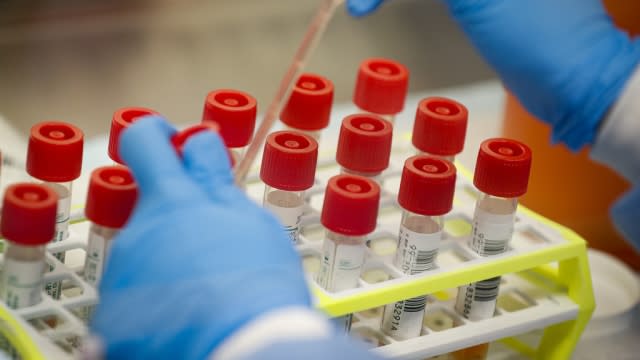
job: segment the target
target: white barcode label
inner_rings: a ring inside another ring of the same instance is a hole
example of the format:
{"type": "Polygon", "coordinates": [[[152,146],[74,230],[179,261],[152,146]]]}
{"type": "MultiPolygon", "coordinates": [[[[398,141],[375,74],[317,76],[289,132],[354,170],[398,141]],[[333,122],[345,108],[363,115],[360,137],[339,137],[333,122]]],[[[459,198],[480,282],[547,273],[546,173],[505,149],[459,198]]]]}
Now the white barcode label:
{"type": "Polygon", "coordinates": [[[68,237],[68,228],[70,216],[70,205],[71,199],[70,195],[65,197],[61,197],[58,201],[56,217],[55,234],[53,242],[58,242],[64,240],[68,237]]]}
{"type": "Polygon", "coordinates": [[[488,256],[500,254],[506,251],[514,231],[515,214],[499,215],[490,213],[476,206],[474,215],[472,235],[470,246],[476,253],[482,256],[488,256]]]}
{"type": "Polygon", "coordinates": [[[0,286],[0,294],[8,306],[15,309],[34,305],[40,302],[43,285],[43,275],[45,267],[44,261],[20,261],[5,257],[0,286]]]}
{"type": "Polygon", "coordinates": [[[321,268],[318,274],[317,279],[318,284],[328,291],[340,291],[357,287],[358,281],[364,261],[366,246],[363,244],[337,244],[333,241],[329,239],[324,239],[321,268]]]}
{"type": "Polygon", "coordinates": [[[87,248],[87,253],[84,268],[83,278],[91,285],[97,287],[102,276],[109,248],[109,242],[102,236],[93,231],[91,231],[89,237],[87,248]]]}
{"type": "Polygon", "coordinates": [[[282,207],[267,201],[264,203],[264,207],[274,213],[277,217],[284,227],[284,230],[293,244],[299,243],[299,231],[301,218],[304,210],[304,204],[294,207],[282,207]]]}
{"type": "Polygon", "coordinates": [[[456,311],[462,316],[470,320],[475,321],[487,319],[493,317],[495,311],[501,277],[496,277],[465,286],[459,287],[456,302],[456,311]]]}
{"type": "Polygon", "coordinates": [[[395,266],[402,270],[403,273],[411,275],[420,273],[432,269],[436,267],[436,259],[442,237],[442,231],[427,234],[414,232],[401,225],[399,233],[398,246],[394,263],[395,266]]]}
{"type": "Polygon", "coordinates": [[[414,298],[397,302],[393,304],[389,304],[385,306],[382,325],[383,332],[397,340],[404,340],[419,336],[421,334],[422,326],[425,311],[426,299],[426,295],[414,298]]]}

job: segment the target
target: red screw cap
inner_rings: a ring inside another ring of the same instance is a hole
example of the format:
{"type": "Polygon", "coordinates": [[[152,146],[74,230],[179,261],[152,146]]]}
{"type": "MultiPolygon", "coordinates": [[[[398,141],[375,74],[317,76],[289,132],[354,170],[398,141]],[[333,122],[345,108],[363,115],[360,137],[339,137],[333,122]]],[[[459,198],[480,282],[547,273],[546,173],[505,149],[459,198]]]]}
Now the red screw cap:
{"type": "Polygon", "coordinates": [[[414,213],[430,216],[437,216],[447,214],[452,208],[456,177],[456,167],[449,161],[429,156],[419,155],[410,158],[405,161],[403,172],[398,195],[398,202],[405,209],[414,213]]]}
{"type": "Polygon", "coordinates": [[[409,72],[405,66],[392,60],[377,58],[370,58],[360,64],[353,100],[358,107],[368,112],[379,114],[389,115],[398,113],[402,111],[408,90],[409,72]]]}
{"type": "Polygon", "coordinates": [[[293,129],[308,130],[320,130],[326,128],[329,124],[334,92],[334,86],[332,82],[326,78],[314,74],[306,73],[301,76],[295,86],[287,104],[281,114],[281,121],[293,129]]]}
{"type": "Polygon", "coordinates": [[[426,153],[443,156],[455,156],[463,151],[468,119],[468,112],[465,106],[453,100],[440,97],[431,97],[422,100],[419,105],[417,111],[414,124],[412,140],[414,146],[419,150],[426,153]]]}
{"type": "Polygon", "coordinates": [[[264,149],[260,175],[261,179],[268,185],[275,188],[288,191],[302,191],[308,189],[313,185],[315,174],[318,152],[318,145],[316,141],[310,137],[293,131],[279,131],[271,134],[267,137],[264,149]]]}
{"type": "Polygon", "coordinates": [[[65,182],[74,180],[80,176],[82,164],[83,146],[83,134],[81,130],[75,126],[69,123],[53,121],[47,121],[34,125],[31,129],[27,155],[27,172],[32,176],[43,181],[58,182],[65,182]]]}
{"type": "Polygon", "coordinates": [[[118,147],[119,149],[119,140],[122,132],[135,121],[142,117],[150,115],[158,115],[158,113],[150,109],[139,107],[127,107],[117,110],[114,114],[112,120],[109,139],[108,154],[113,161],[123,165],[125,165],[119,154],[118,147]]]}
{"type": "Polygon", "coordinates": [[[390,157],[392,141],[392,133],[393,127],[391,123],[378,116],[370,114],[357,114],[346,117],[343,121],[339,138],[336,159],[341,166],[352,171],[371,173],[381,172],[388,167],[390,157]]]}
{"type": "Polygon", "coordinates": [[[247,146],[250,142],[254,131],[257,112],[257,102],[252,96],[244,92],[233,90],[224,89],[210,92],[206,98],[204,110],[202,118],[203,122],[212,121],[218,123],[220,130],[220,135],[224,140],[227,147],[234,148],[247,146]]]}
{"type": "Polygon", "coordinates": [[[55,232],[56,214],[58,197],[54,190],[44,185],[29,183],[21,183],[12,185],[5,190],[0,227],[1,234],[8,240],[21,245],[30,246],[44,245],[51,241],[55,232]]]}
{"type": "Polygon", "coordinates": [[[370,233],[375,229],[379,203],[380,193],[380,188],[375,182],[365,177],[350,175],[337,175],[330,179],[326,188],[321,218],[321,223],[329,230],[340,234],[354,236],[362,236],[370,233]]]}
{"type": "Polygon", "coordinates": [[[106,166],[95,169],[92,173],[89,186],[85,211],[86,217],[94,223],[102,226],[119,229],[123,227],[132,213],[137,197],[137,186],[129,169],[122,166],[106,166]]]}
{"type": "Polygon", "coordinates": [[[527,190],[532,160],[532,153],[529,147],[522,143],[514,140],[502,138],[486,139],[481,145],[478,155],[474,177],[474,185],[483,192],[490,195],[509,198],[518,197],[525,194],[527,190]]]}
{"type": "Polygon", "coordinates": [[[189,127],[182,130],[174,134],[170,139],[173,146],[177,153],[182,156],[183,152],[183,148],[189,138],[194,135],[203,131],[211,131],[217,133],[219,132],[219,127],[217,123],[213,122],[206,122],[189,127]]]}

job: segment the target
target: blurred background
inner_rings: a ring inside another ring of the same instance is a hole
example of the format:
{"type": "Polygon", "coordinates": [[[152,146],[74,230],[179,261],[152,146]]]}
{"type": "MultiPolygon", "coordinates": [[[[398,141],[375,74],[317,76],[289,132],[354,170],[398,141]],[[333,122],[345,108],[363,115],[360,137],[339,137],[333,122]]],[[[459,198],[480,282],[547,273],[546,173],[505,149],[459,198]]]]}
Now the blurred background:
{"type": "MultiPolygon", "coordinates": [[[[141,106],[153,108],[177,123],[192,123],[200,120],[204,97],[208,91],[219,88],[235,88],[254,94],[264,110],[294,53],[319,0],[46,0],[38,1],[0,0],[0,113],[24,133],[36,122],[55,119],[76,123],[90,136],[108,131],[113,110],[125,106],[141,106]]],[[[329,77],[336,85],[336,102],[350,101],[358,63],[366,57],[377,56],[389,57],[407,65],[412,72],[411,87],[413,91],[454,86],[488,79],[495,76],[476,54],[439,0],[392,0],[373,16],[362,19],[349,18],[344,9],[339,10],[307,69],[329,77]]]]}

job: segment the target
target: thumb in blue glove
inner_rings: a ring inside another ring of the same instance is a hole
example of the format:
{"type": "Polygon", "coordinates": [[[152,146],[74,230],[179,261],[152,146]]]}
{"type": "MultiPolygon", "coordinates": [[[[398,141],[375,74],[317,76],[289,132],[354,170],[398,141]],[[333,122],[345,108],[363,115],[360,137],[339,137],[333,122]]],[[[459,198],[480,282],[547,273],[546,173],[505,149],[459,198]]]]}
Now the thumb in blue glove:
{"type": "Polygon", "coordinates": [[[347,0],[347,9],[349,14],[355,17],[359,17],[367,15],[375,11],[382,4],[384,0],[347,0]]]}
{"type": "Polygon", "coordinates": [[[234,186],[227,153],[220,138],[213,132],[205,131],[192,136],[183,147],[183,160],[178,157],[169,140],[176,131],[164,120],[158,117],[147,117],[137,121],[122,134],[120,146],[122,157],[131,170],[139,185],[140,197],[130,221],[113,243],[103,279],[99,288],[101,299],[91,325],[92,331],[101,338],[108,358],[155,359],[202,359],[212,352],[228,335],[265,312],[288,306],[309,306],[310,300],[299,258],[274,217],[255,204],[234,186]]]}

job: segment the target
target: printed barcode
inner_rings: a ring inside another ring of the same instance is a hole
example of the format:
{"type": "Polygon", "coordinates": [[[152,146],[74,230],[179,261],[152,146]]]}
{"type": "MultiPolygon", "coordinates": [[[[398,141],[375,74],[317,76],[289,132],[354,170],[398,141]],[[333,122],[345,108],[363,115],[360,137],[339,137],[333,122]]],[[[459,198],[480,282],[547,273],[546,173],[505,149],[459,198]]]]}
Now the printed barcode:
{"type": "Polygon", "coordinates": [[[438,253],[438,249],[427,251],[417,251],[416,257],[415,259],[415,263],[410,272],[411,275],[421,273],[425,271],[429,270],[435,267],[435,259],[438,253]]]}
{"type": "Polygon", "coordinates": [[[498,296],[499,286],[501,280],[500,277],[496,277],[478,282],[474,285],[475,289],[474,294],[474,300],[482,302],[491,301],[495,300],[498,296]]]}
{"type": "Polygon", "coordinates": [[[426,303],[426,296],[422,296],[410,299],[404,301],[404,311],[407,312],[419,312],[423,310],[424,310],[426,303]]]}
{"type": "Polygon", "coordinates": [[[505,252],[507,246],[507,242],[503,240],[492,240],[484,239],[484,244],[481,250],[484,255],[496,255],[505,252]]]}

